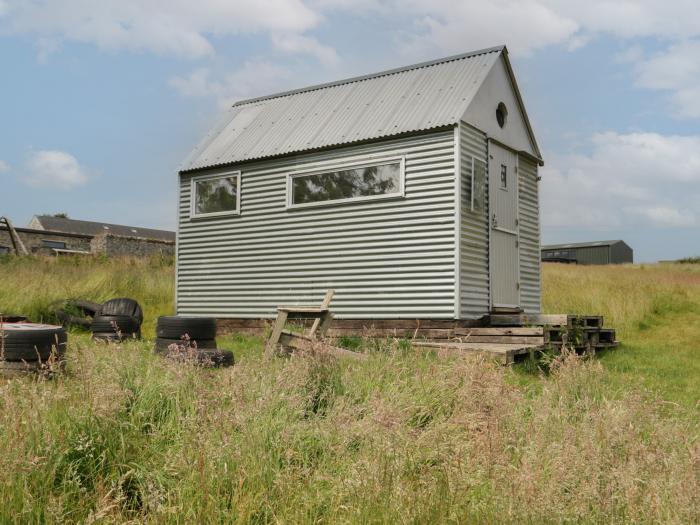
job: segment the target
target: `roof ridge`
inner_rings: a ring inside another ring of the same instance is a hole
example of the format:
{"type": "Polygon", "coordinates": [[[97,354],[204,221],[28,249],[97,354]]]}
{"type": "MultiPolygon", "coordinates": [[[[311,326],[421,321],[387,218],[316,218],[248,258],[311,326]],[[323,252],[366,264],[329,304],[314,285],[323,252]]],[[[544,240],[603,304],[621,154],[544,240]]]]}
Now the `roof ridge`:
{"type": "Polygon", "coordinates": [[[506,49],[506,45],[500,45],[473,51],[422,62],[369,74],[352,77],[326,83],[318,84],[263,96],[242,100],[235,103],[230,107],[233,108],[266,100],[281,98],[292,95],[319,90],[381,77],[442,64],[486,54],[496,52],[500,52],[506,49]]]}
{"type": "Polygon", "coordinates": [[[137,229],[158,231],[171,233],[171,230],[166,230],[158,228],[154,228],[141,226],[137,226],[122,224],[112,223],[104,221],[87,220],[83,219],[77,219],[69,217],[58,217],[48,214],[44,215],[37,215],[38,219],[44,218],[62,220],[73,222],[80,222],[89,224],[114,226],[126,228],[131,229],[137,229]]]}

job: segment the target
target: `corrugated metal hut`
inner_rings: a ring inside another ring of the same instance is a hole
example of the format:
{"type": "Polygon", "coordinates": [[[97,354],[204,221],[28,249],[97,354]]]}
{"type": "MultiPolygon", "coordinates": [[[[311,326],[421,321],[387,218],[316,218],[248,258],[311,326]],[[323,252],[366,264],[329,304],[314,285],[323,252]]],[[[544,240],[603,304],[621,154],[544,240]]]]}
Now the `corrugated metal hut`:
{"type": "Polygon", "coordinates": [[[176,301],[178,314],[234,319],[273,318],[278,304],[318,303],[330,287],[336,291],[331,308],[338,319],[466,319],[479,317],[495,309],[519,309],[536,314],[540,309],[540,268],[538,166],[543,163],[505,48],[501,46],[374,74],[238,102],[184,162],[180,172],[176,301]]]}
{"type": "Polygon", "coordinates": [[[622,240],[609,240],[607,241],[597,241],[578,243],[558,244],[541,246],[541,257],[543,262],[558,262],[580,264],[620,264],[633,262],[633,249],[622,240]]]}

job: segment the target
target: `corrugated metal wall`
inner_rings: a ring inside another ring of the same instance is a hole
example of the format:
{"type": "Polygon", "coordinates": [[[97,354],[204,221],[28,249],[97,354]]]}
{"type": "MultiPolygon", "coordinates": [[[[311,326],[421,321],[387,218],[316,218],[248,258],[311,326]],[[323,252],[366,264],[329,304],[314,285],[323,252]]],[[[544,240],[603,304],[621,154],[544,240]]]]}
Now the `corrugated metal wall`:
{"type": "Polygon", "coordinates": [[[484,211],[472,212],[468,189],[471,183],[472,157],[487,163],[487,142],[485,134],[465,123],[460,123],[460,163],[462,195],[460,238],[460,305],[462,318],[479,317],[490,311],[488,243],[489,228],[488,197],[488,184],[484,185],[485,194],[483,195],[484,211]]]}
{"type": "Polygon", "coordinates": [[[178,314],[241,318],[273,317],[278,304],[320,302],[327,289],[334,288],[333,312],[340,318],[453,318],[455,281],[454,172],[454,135],[452,129],[377,144],[347,147],[329,152],[303,154],[274,161],[263,161],[241,167],[241,216],[189,220],[191,174],[181,175],[177,302],[178,314]],[[286,209],[286,175],[290,170],[321,168],[342,159],[349,161],[363,159],[372,154],[406,154],[405,198],[290,210],[286,209]]]}
{"type": "Polygon", "coordinates": [[[541,309],[540,245],[539,204],[537,165],[526,157],[519,155],[519,228],[520,250],[520,292],[521,306],[526,313],[539,313],[541,309]]]}
{"type": "Polygon", "coordinates": [[[610,263],[617,264],[629,263],[633,263],[633,250],[629,246],[622,242],[611,244],[610,249],[610,263]]]}
{"type": "Polygon", "coordinates": [[[579,264],[610,264],[610,248],[607,244],[602,246],[580,247],[575,249],[575,258],[579,264]]]}

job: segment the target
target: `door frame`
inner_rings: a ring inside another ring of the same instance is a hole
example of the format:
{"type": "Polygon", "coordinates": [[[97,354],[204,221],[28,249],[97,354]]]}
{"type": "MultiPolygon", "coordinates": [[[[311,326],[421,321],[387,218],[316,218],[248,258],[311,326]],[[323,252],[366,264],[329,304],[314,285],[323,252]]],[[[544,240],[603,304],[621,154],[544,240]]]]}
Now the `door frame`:
{"type": "Polygon", "coordinates": [[[488,189],[489,193],[487,218],[488,222],[488,243],[489,265],[489,296],[490,310],[493,311],[497,309],[522,309],[521,280],[521,253],[520,230],[520,182],[519,155],[518,151],[491,137],[487,137],[487,173],[488,189]],[[516,229],[513,233],[511,230],[501,229],[506,233],[515,234],[517,246],[517,275],[516,288],[519,304],[515,305],[505,304],[495,304],[493,294],[493,274],[494,268],[492,262],[492,224],[491,220],[493,191],[491,185],[491,145],[492,143],[501,148],[509,151],[513,153],[515,157],[515,167],[514,165],[516,194],[515,198],[516,208],[516,229]]]}

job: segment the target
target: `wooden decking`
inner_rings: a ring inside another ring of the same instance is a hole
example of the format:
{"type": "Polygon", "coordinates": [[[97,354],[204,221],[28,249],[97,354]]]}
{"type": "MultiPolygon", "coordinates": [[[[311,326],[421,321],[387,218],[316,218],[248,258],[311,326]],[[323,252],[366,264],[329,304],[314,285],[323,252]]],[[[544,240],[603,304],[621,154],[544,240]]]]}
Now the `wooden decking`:
{"type": "Polygon", "coordinates": [[[603,327],[604,320],[602,316],[548,315],[510,314],[506,315],[491,315],[488,321],[491,327],[455,328],[451,340],[417,340],[413,342],[414,348],[450,351],[491,356],[504,364],[512,364],[520,355],[533,355],[537,352],[549,351],[556,354],[566,347],[580,353],[593,353],[598,350],[617,347],[618,343],[614,329],[603,327]]]}

